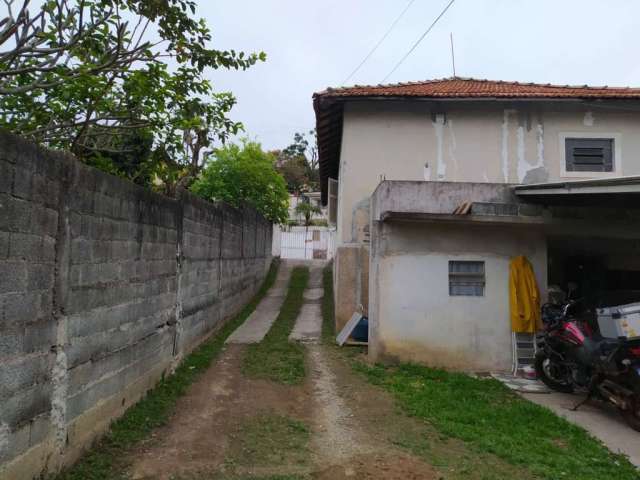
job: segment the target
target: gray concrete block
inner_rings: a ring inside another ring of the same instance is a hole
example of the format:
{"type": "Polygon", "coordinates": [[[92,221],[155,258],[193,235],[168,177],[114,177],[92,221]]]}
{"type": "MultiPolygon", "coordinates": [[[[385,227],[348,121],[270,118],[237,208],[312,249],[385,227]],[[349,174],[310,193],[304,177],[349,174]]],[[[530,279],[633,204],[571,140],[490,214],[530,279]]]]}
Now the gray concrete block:
{"type": "Polygon", "coordinates": [[[0,363],[0,400],[7,399],[18,392],[29,388],[36,384],[41,384],[49,381],[53,357],[48,351],[44,354],[32,355],[18,358],[11,361],[7,361],[0,363]]]}
{"type": "Polygon", "coordinates": [[[23,292],[26,290],[27,282],[27,264],[23,262],[6,261],[2,263],[2,267],[3,273],[0,277],[0,293],[17,292],[23,292]]]}
{"type": "Polygon", "coordinates": [[[481,202],[474,202],[472,205],[471,213],[475,215],[485,215],[508,216],[518,216],[518,205],[509,203],[481,202]]]}
{"type": "Polygon", "coordinates": [[[18,232],[32,232],[32,217],[33,205],[25,200],[6,196],[8,197],[1,198],[0,201],[6,209],[6,216],[4,215],[0,216],[0,228],[4,229],[4,225],[9,231],[18,232]]]}
{"type": "Polygon", "coordinates": [[[170,357],[173,346],[173,337],[167,329],[145,340],[145,344],[141,344],[133,362],[112,375],[104,377],[82,389],[75,394],[68,397],[67,408],[67,419],[72,420],[102,399],[107,398],[116,393],[123,390],[126,386],[152,369],[161,361],[170,357]]]}
{"type": "Polygon", "coordinates": [[[11,429],[15,429],[30,421],[31,419],[49,411],[51,407],[51,393],[52,389],[51,384],[46,383],[34,385],[30,388],[17,392],[9,398],[5,399],[2,404],[3,407],[0,411],[0,423],[6,423],[11,429]]]}
{"type": "Polygon", "coordinates": [[[0,433],[6,435],[6,441],[0,444],[0,464],[10,461],[27,450],[30,445],[30,435],[31,425],[28,423],[15,429],[9,429],[8,431],[0,433]]]}
{"type": "Polygon", "coordinates": [[[48,412],[39,416],[32,420],[30,427],[29,446],[32,447],[40,443],[46,439],[50,433],[52,426],[50,417],[48,412]]]}
{"type": "Polygon", "coordinates": [[[14,176],[14,165],[11,164],[3,160],[0,160],[0,193],[10,193],[12,189],[13,180],[14,176]]]}
{"type": "Polygon", "coordinates": [[[35,202],[40,203],[49,208],[58,209],[60,198],[61,186],[59,182],[59,178],[46,177],[37,173],[32,179],[32,198],[35,202]]]}
{"type": "Polygon", "coordinates": [[[83,238],[74,238],[71,243],[71,262],[74,264],[81,264],[88,263],[92,261],[92,248],[91,241],[87,240],[83,238]]]}
{"type": "Polygon", "coordinates": [[[24,352],[24,326],[10,325],[0,329],[0,359],[21,354],[24,352]]]}
{"type": "Polygon", "coordinates": [[[42,247],[41,257],[42,261],[47,262],[51,262],[55,261],[56,249],[56,239],[52,237],[43,237],[42,242],[41,249],[42,247]]]}
{"type": "Polygon", "coordinates": [[[30,264],[27,270],[27,290],[31,291],[36,290],[47,290],[53,288],[54,276],[54,264],[30,264]]]}
{"type": "Polygon", "coordinates": [[[12,191],[14,196],[27,200],[31,199],[32,185],[32,177],[34,176],[34,172],[30,169],[23,168],[21,164],[15,166],[14,175],[14,179],[12,191]]]}
{"type": "Polygon", "coordinates": [[[33,205],[32,215],[31,220],[32,224],[30,229],[25,231],[35,232],[41,235],[46,235],[50,237],[54,237],[57,235],[58,223],[58,215],[57,211],[46,207],[42,205],[33,205]]]}
{"type": "Polygon", "coordinates": [[[9,232],[0,232],[0,260],[2,260],[6,259],[9,255],[10,236],[9,232]]]}
{"type": "Polygon", "coordinates": [[[42,242],[43,238],[41,235],[17,233],[12,233],[10,238],[9,257],[20,260],[28,260],[37,262],[42,260],[42,242]]]}
{"type": "Polygon", "coordinates": [[[27,354],[35,352],[50,352],[56,343],[57,329],[56,322],[51,318],[45,319],[30,323],[25,326],[23,342],[23,351],[27,354]]]}
{"type": "Polygon", "coordinates": [[[3,321],[0,328],[4,325],[18,324],[23,325],[27,322],[35,319],[38,315],[38,309],[40,300],[40,296],[38,292],[18,292],[10,293],[0,294],[0,299],[1,317],[3,321]]]}

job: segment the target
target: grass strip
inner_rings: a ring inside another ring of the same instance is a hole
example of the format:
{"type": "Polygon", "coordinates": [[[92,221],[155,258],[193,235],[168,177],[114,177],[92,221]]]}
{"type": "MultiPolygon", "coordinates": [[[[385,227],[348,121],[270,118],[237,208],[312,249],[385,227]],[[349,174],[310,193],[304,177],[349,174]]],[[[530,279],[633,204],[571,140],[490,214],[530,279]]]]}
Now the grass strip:
{"type": "MultiPolygon", "coordinates": [[[[512,465],[528,470],[538,477],[547,479],[574,478],[584,480],[598,480],[605,478],[628,480],[640,478],[637,469],[622,455],[612,453],[598,440],[592,437],[583,429],[558,416],[548,409],[525,400],[494,379],[477,379],[461,373],[454,373],[412,364],[396,366],[370,365],[354,359],[353,366],[372,383],[389,391],[408,414],[417,418],[427,420],[440,434],[461,440],[473,451],[494,455],[512,465]]],[[[334,317],[331,264],[324,270],[323,337],[333,342],[334,317]]]]}
{"type": "Polygon", "coordinates": [[[325,266],[323,273],[323,288],[324,292],[322,302],[322,339],[325,344],[335,344],[335,314],[333,288],[333,265],[330,263],[325,266]]]}
{"type": "Polygon", "coordinates": [[[526,468],[538,477],[548,479],[571,478],[586,480],[600,480],[604,478],[614,478],[618,480],[635,480],[639,478],[637,469],[622,455],[613,454],[600,442],[592,437],[583,429],[559,417],[549,410],[522,398],[494,379],[476,379],[460,373],[454,373],[412,364],[404,364],[394,367],[378,365],[371,366],[357,360],[354,365],[371,383],[381,386],[390,392],[409,415],[426,420],[444,435],[463,440],[471,450],[492,454],[515,466],[526,468]]]}
{"type": "Polygon", "coordinates": [[[244,421],[238,433],[232,439],[228,457],[225,463],[225,471],[232,471],[236,466],[253,467],[263,467],[302,466],[308,463],[310,432],[309,428],[303,421],[273,413],[261,413],[244,421]]]}
{"type": "Polygon", "coordinates": [[[243,372],[250,377],[266,379],[279,383],[290,385],[300,384],[305,377],[304,356],[304,347],[297,342],[289,342],[288,338],[304,302],[303,294],[308,282],[309,272],[308,267],[295,267],[292,271],[286,295],[277,318],[262,342],[250,345],[247,349],[243,365],[243,372]]]}
{"type": "Polygon", "coordinates": [[[172,412],[176,402],[186,391],[189,386],[206,370],[221,351],[228,336],[247,319],[275,281],[280,261],[274,260],[257,294],[236,316],[226,323],[209,339],[184,359],[173,374],[162,379],[144,398],[127,410],[123,416],[112,424],[108,433],[73,466],[56,476],[55,480],[111,480],[123,478],[125,465],[122,460],[135,444],[148,436],[152,430],[166,423],[172,412]]]}

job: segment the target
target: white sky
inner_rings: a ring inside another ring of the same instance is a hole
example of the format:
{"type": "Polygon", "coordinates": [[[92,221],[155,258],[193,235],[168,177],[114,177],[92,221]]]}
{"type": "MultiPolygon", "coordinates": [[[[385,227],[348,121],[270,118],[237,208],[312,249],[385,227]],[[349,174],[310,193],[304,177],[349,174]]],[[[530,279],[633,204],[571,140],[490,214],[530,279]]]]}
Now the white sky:
{"type": "MultiPolygon", "coordinates": [[[[454,34],[457,75],[469,77],[565,84],[622,85],[640,85],[640,0],[456,0],[452,7],[388,82],[414,81],[452,76],[449,33],[454,34]]],[[[329,86],[338,86],[365,56],[407,4],[407,0],[199,0],[199,16],[205,17],[213,32],[213,45],[217,48],[267,52],[267,61],[243,72],[217,70],[208,73],[218,91],[233,91],[239,101],[231,116],[245,124],[247,135],[262,142],[266,149],[281,148],[289,144],[295,131],[309,130],[315,124],[311,95],[329,86]]],[[[388,38],[349,83],[378,84],[447,4],[449,0],[416,0],[388,38]]]]}

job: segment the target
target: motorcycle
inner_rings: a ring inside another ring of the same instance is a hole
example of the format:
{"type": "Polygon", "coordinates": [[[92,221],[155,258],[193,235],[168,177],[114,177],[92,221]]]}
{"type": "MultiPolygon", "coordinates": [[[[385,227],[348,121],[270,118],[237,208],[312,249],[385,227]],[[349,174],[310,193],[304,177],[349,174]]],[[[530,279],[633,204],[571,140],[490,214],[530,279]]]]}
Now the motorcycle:
{"type": "Polygon", "coordinates": [[[586,392],[586,398],[574,406],[574,411],[594,397],[612,404],[621,412],[626,421],[633,429],[640,431],[640,339],[628,339],[624,337],[616,339],[604,338],[592,329],[587,321],[575,314],[579,301],[569,300],[562,304],[552,303],[545,304],[542,308],[543,332],[537,336],[537,351],[535,359],[535,368],[538,378],[551,389],[565,393],[586,392]]]}

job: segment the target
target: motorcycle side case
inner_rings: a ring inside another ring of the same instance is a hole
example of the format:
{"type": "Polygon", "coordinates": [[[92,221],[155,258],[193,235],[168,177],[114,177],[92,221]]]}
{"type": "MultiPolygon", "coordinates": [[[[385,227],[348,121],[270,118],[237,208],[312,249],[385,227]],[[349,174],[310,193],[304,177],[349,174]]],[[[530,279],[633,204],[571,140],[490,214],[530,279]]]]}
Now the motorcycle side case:
{"type": "Polygon", "coordinates": [[[600,331],[603,337],[612,338],[617,338],[621,337],[632,338],[640,336],[640,303],[635,303],[624,305],[597,309],[597,318],[600,331]]]}

